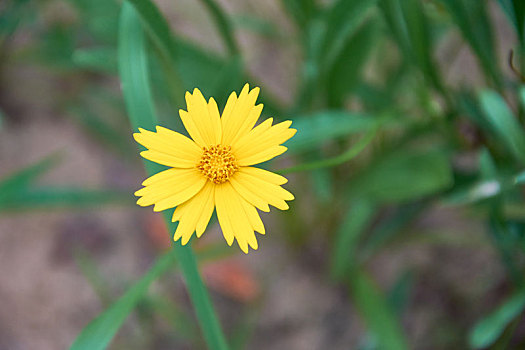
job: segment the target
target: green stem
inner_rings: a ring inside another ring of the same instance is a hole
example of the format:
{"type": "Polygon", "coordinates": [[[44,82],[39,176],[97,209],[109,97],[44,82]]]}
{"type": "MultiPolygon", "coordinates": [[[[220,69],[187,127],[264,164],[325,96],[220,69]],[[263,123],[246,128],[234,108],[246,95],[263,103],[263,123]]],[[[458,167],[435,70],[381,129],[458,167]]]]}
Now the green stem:
{"type": "Polygon", "coordinates": [[[313,162],[282,169],[276,172],[283,174],[324,168],[336,166],[344,163],[350,160],[356,156],[365,149],[367,145],[371,142],[375,134],[376,131],[375,128],[368,132],[361,140],[345,152],[335,157],[330,158],[313,162]]]}
{"type": "MultiPolygon", "coordinates": [[[[120,21],[119,42],[119,70],[126,107],[133,130],[137,130],[140,127],[152,130],[158,124],[150,84],[144,33],[137,10],[126,0],[123,4],[120,21]]],[[[173,247],[177,260],[185,278],[189,294],[204,336],[209,348],[215,350],[224,350],[228,349],[225,339],[213,307],[207,290],[204,285],[198,270],[197,263],[192,248],[188,246],[183,246],[179,243],[174,243],[173,247]]],[[[163,169],[160,165],[144,161],[145,168],[150,176],[163,169]]],[[[177,224],[172,222],[169,213],[164,213],[165,221],[171,232],[175,231],[177,224]]]]}

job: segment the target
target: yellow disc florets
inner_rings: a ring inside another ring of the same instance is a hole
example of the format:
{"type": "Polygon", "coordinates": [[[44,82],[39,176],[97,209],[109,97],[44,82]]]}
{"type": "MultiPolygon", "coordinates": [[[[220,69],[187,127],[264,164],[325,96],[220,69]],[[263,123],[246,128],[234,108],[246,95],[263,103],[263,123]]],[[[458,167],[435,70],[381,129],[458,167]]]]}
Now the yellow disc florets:
{"type": "Polygon", "coordinates": [[[203,155],[200,161],[197,165],[197,167],[208,179],[216,184],[220,184],[226,182],[235,172],[238,168],[235,158],[231,151],[231,146],[216,145],[209,147],[203,147],[203,155]]]}

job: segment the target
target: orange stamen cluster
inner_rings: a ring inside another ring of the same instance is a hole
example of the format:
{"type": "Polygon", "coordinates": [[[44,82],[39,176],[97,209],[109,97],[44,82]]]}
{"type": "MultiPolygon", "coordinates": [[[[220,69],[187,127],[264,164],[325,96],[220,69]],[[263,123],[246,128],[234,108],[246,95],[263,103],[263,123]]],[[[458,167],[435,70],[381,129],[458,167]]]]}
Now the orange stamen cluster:
{"type": "Polygon", "coordinates": [[[231,146],[216,145],[209,147],[203,147],[203,155],[200,161],[197,165],[197,167],[208,179],[216,184],[220,184],[226,182],[235,172],[238,168],[236,160],[231,151],[231,146]]]}

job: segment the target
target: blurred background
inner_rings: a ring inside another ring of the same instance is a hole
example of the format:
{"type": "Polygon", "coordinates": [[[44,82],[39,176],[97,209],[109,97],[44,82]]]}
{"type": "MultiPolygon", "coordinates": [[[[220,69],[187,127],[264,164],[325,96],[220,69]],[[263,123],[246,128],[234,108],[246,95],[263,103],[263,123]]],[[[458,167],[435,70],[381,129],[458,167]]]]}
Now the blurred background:
{"type": "MultiPolygon", "coordinates": [[[[146,37],[146,55],[159,124],[183,132],[178,116],[184,91],[198,87],[207,98],[214,96],[221,110],[230,91],[240,91],[245,82],[261,87],[262,116],[291,121],[299,133],[287,143],[288,153],[263,166],[290,178],[286,186],[296,197],[288,211],[262,214],[268,234],[258,237],[259,249],[244,255],[237,246],[227,247],[215,218],[202,239],[193,242],[202,273],[232,349],[525,349],[525,207],[523,187],[525,180],[525,3],[520,0],[295,0],[247,1],[233,0],[169,1],[129,0],[146,37]]],[[[135,205],[133,195],[146,175],[137,151],[120,86],[126,68],[134,69],[133,45],[138,42],[122,11],[123,3],[111,0],[4,0],[0,2],[0,312],[0,349],[67,349],[88,323],[126,293],[143,276],[153,276],[121,313],[125,319],[109,349],[206,349],[181,274],[174,264],[161,275],[150,268],[172,243],[160,214],[135,205]]]]}

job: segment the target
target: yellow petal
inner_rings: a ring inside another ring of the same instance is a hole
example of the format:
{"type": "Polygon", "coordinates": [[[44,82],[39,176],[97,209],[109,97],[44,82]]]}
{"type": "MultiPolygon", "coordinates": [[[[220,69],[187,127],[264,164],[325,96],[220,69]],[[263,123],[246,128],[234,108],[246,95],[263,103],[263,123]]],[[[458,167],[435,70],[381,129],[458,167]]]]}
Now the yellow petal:
{"type": "Polygon", "coordinates": [[[288,179],[283,176],[260,168],[252,167],[244,167],[243,166],[242,171],[247,174],[258,177],[261,179],[266,181],[277,185],[281,185],[287,183],[288,179]]]}
{"type": "Polygon", "coordinates": [[[255,105],[259,92],[259,88],[255,88],[250,91],[247,83],[243,88],[238,98],[233,92],[229,98],[221,118],[223,134],[222,139],[223,144],[231,145],[238,139],[247,133],[252,129],[260,115],[263,107],[262,105],[255,105]]]}
{"type": "Polygon", "coordinates": [[[241,167],[233,176],[231,182],[241,186],[242,190],[237,192],[251,204],[259,208],[259,205],[253,200],[253,196],[261,200],[265,203],[273,206],[284,211],[289,208],[285,200],[293,200],[294,196],[280,186],[257,176],[252,175],[251,170],[247,171],[245,167],[241,167]],[[249,192],[249,196],[245,195],[249,192]]]}
{"type": "Polygon", "coordinates": [[[181,113],[181,118],[186,128],[192,137],[201,147],[219,144],[221,141],[222,128],[218,108],[216,102],[211,98],[208,104],[199,89],[194,89],[193,94],[187,92],[185,96],[187,105],[187,113],[181,113]]]}
{"type": "Polygon", "coordinates": [[[246,166],[261,163],[285,152],[287,148],[280,145],[293,136],[297,130],[289,128],[292,121],[286,121],[269,127],[265,121],[253,129],[248,133],[239,139],[232,147],[234,153],[240,166],[246,166]]]}
{"type": "Polygon", "coordinates": [[[233,228],[230,219],[228,212],[230,209],[228,208],[227,197],[224,193],[224,185],[216,185],[215,188],[215,203],[218,220],[225,239],[230,246],[232,245],[234,238],[233,228]]]}
{"type": "Polygon", "coordinates": [[[140,128],[138,133],[133,134],[135,140],[140,144],[148,148],[148,151],[141,152],[141,156],[149,160],[168,166],[180,168],[187,168],[194,167],[198,162],[202,154],[201,149],[191,140],[183,135],[162,127],[157,126],[157,133],[140,128]]]}
{"type": "Polygon", "coordinates": [[[248,245],[255,249],[258,247],[251,219],[256,226],[264,232],[264,228],[260,228],[260,225],[255,217],[245,209],[242,198],[233,188],[230,183],[227,182],[216,186],[216,202],[217,212],[220,224],[228,244],[235,238],[243,252],[248,253],[248,245]]]}
{"type": "Polygon", "coordinates": [[[179,111],[179,115],[183,123],[185,128],[188,132],[191,137],[200,148],[207,146],[207,144],[204,139],[204,138],[201,134],[199,129],[195,123],[195,122],[188,112],[184,110],[180,109],[179,111]]]}
{"type": "Polygon", "coordinates": [[[262,211],[266,212],[270,211],[268,203],[255,193],[250,190],[243,185],[237,180],[235,175],[230,178],[230,182],[235,190],[249,203],[257,208],[262,211]]]}
{"type": "Polygon", "coordinates": [[[245,213],[249,220],[250,224],[253,229],[261,234],[265,235],[265,230],[264,225],[257,211],[254,206],[250,204],[245,200],[243,198],[239,198],[239,200],[245,213]]]}
{"type": "Polygon", "coordinates": [[[273,158],[286,152],[287,147],[283,146],[275,146],[268,148],[256,153],[252,153],[251,155],[240,158],[239,156],[238,163],[239,166],[248,166],[258,164],[269,160],[273,158]]]}
{"type": "Polygon", "coordinates": [[[174,240],[176,241],[182,237],[181,244],[183,245],[187,244],[194,232],[197,230],[197,236],[200,237],[204,231],[211,217],[213,211],[214,197],[214,190],[213,183],[208,181],[200,191],[200,192],[190,199],[176,208],[173,215],[173,221],[180,221],[174,235],[174,240]]]}
{"type": "Polygon", "coordinates": [[[175,192],[182,188],[186,187],[192,183],[198,181],[198,177],[203,177],[195,168],[187,169],[182,169],[172,168],[158,173],[150,177],[143,182],[144,187],[134,193],[137,196],[161,197],[168,195],[172,192],[175,192]]]}
{"type": "Polygon", "coordinates": [[[192,197],[202,189],[207,180],[202,175],[198,181],[193,183],[189,186],[183,189],[179,192],[161,200],[160,200],[155,204],[154,209],[156,212],[165,210],[179,205],[185,202],[192,197]]]}
{"type": "Polygon", "coordinates": [[[160,211],[180,205],[198,193],[207,180],[198,170],[194,169],[170,169],[158,174],[154,175],[159,177],[154,178],[150,181],[146,180],[145,183],[150,183],[143,188],[134,193],[141,197],[136,203],[143,206],[155,204],[154,211],[160,211]]]}

